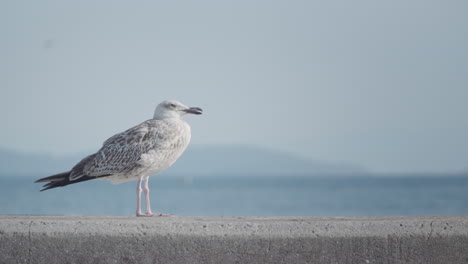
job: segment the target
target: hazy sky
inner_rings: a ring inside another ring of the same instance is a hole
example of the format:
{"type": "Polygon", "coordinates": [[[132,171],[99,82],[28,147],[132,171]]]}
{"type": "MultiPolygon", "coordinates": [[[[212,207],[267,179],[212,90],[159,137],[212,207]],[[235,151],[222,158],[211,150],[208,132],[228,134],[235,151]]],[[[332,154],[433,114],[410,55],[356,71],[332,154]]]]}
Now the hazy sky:
{"type": "Polygon", "coordinates": [[[188,105],[203,107],[205,115],[187,118],[193,128],[192,144],[253,144],[290,152],[310,159],[353,162],[381,172],[459,171],[468,167],[468,1],[395,0],[391,1],[70,1],[52,1],[0,1],[0,119],[1,123],[0,146],[21,151],[53,153],[57,155],[95,151],[106,138],[151,117],[155,106],[164,99],[177,99],[188,105]]]}

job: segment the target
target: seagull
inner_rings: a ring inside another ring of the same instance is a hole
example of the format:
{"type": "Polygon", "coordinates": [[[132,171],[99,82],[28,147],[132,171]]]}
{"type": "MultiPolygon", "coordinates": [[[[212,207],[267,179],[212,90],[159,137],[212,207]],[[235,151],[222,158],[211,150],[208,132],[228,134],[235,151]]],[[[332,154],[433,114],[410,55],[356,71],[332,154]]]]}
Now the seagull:
{"type": "Polygon", "coordinates": [[[137,203],[136,216],[167,216],[162,214],[153,213],[150,204],[149,176],[156,174],[172,166],[187,148],[191,138],[191,127],[181,118],[186,114],[193,114],[198,115],[202,114],[202,109],[198,107],[189,107],[175,100],[165,100],[156,107],[153,118],[111,137],[104,142],[100,150],[84,158],[74,166],[71,170],[40,179],[35,182],[47,182],[43,187],[42,191],[90,180],[99,179],[106,179],[116,183],[138,180],[137,187],[137,203]],[[141,194],[144,190],[146,203],[146,213],[142,213],[141,206],[141,194]]]}

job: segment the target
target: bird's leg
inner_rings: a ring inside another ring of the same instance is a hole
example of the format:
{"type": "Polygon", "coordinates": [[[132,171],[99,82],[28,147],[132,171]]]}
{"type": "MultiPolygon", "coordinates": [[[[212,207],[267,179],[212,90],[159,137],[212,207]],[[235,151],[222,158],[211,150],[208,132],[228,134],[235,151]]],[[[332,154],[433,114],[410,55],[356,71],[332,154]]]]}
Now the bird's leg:
{"type": "Polygon", "coordinates": [[[145,214],[142,214],[141,209],[141,195],[142,189],[141,187],[142,177],[138,180],[137,187],[137,205],[136,216],[145,216],[145,214]]]}
{"type": "Polygon", "coordinates": [[[146,177],[145,182],[144,188],[146,203],[146,215],[151,216],[153,215],[153,213],[151,209],[150,200],[150,198],[149,193],[150,193],[149,186],[149,177],[146,177]]]}
{"type": "Polygon", "coordinates": [[[146,208],[146,213],[143,215],[146,216],[171,216],[167,214],[161,214],[153,213],[151,209],[150,201],[150,197],[149,192],[150,194],[149,185],[149,177],[146,177],[145,180],[145,184],[143,190],[145,192],[146,208]]]}

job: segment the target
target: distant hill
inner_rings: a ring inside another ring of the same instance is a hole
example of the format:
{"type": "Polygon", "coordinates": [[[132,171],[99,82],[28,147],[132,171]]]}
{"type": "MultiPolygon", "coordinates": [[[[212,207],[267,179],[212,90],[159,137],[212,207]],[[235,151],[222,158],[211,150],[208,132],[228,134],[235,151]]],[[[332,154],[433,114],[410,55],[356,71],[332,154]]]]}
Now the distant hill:
{"type": "MultiPolygon", "coordinates": [[[[165,175],[196,176],[201,175],[212,175],[221,176],[225,175],[246,176],[252,175],[259,176],[315,175],[332,174],[358,174],[367,173],[363,167],[351,164],[316,161],[312,161],[282,152],[263,148],[242,145],[238,146],[233,145],[225,146],[190,146],[186,152],[176,163],[173,167],[162,173],[165,175]]],[[[68,170],[82,158],[86,154],[61,157],[56,157],[48,155],[32,154],[22,153],[5,149],[0,149],[0,175],[32,175],[41,177],[68,170]]]]}
{"type": "Polygon", "coordinates": [[[293,175],[336,174],[349,174],[364,173],[367,171],[363,167],[351,164],[316,161],[309,160],[293,155],[279,151],[258,147],[242,145],[238,146],[234,145],[226,146],[196,146],[188,149],[186,152],[167,173],[181,174],[224,175],[243,175],[247,176],[252,175],[263,176],[278,175],[282,176],[293,175]]]}
{"type": "Polygon", "coordinates": [[[54,156],[43,154],[34,154],[18,152],[13,150],[4,149],[0,148],[0,176],[13,175],[38,175],[40,176],[52,174],[57,172],[64,171],[68,169],[81,159],[81,157],[75,156],[56,157],[54,156]]]}

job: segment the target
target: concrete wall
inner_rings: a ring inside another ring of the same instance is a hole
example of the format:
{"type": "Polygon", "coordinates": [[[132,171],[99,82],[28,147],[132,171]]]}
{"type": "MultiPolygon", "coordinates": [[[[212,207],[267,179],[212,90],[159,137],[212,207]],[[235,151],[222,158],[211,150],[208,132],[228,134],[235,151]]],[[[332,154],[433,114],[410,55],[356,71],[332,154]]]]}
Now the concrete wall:
{"type": "Polygon", "coordinates": [[[194,217],[178,216],[150,218],[94,216],[90,217],[76,216],[0,216],[0,263],[181,263],[422,263],[453,264],[468,263],[468,216],[398,217],[222,217],[194,217]]]}

